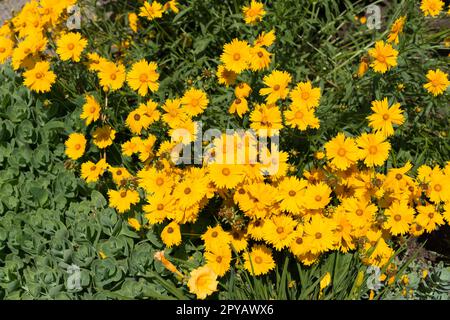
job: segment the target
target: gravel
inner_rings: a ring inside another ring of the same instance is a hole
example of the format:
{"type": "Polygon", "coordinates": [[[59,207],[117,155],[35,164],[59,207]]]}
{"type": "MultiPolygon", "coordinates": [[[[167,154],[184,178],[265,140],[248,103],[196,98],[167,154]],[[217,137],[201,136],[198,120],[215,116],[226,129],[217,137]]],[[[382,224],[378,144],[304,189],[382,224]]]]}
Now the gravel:
{"type": "Polygon", "coordinates": [[[20,10],[23,5],[28,1],[26,0],[0,0],[0,25],[2,25],[4,21],[10,18],[11,18],[13,12],[16,12],[20,10]]]}

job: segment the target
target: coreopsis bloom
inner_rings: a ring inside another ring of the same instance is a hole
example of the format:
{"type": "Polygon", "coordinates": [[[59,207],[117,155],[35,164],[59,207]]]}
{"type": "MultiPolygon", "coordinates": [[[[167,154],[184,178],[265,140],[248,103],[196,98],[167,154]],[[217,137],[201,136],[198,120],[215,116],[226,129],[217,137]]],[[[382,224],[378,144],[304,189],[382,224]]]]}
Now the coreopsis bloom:
{"type": "MultiPolygon", "coordinates": [[[[228,164],[224,161],[217,162],[219,163],[213,163],[208,166],[210,179],[214,182],[217,187],[222,188],[226,188],[231,189],[237,186],[244,178],[244,173],[241,166],[233,163],[228,164]]],[[[222,160],[226,159],[221,159],[222,160]]]]}
{"type": "Polygon", "coordinates": [[[308,209],[320,209],[324,208],[330,202],[331,198],[330,196],[332,191],[330,187],[326,184],[322,182],[317,183],[319,184],[310,184],[306,189],[303,200],[303,206],[308,209]]]}
{"type": "Polygon", "coordinates": [[[0,37],[0,64],[3,64],[7,59],[11,57],[13,51],[14,43],[12,40],[6,37],[0,37]]]}
{"type": "Polygon", "coordinates": [[[217,274],[208,266],[204,266],[198,268],[194,270],[190,273],[190,277],[188,281],[188,285],[190,292],[196,295],[198,299],[205,299],[209,295],[210,295],[216,291],[218,283],[217,278],[217,274]]]}
{"type": "Polygon", "coordinates": [[[142,139],[139,137],[134,137],[130,140],[122,144],[122,152],[125,156],[129,156],[130,157],[134,154],[139,152],[139,148],[142,143],[142,139]]]}
{"type": "Polygon", "coordinates": [[[369,68],[369,61],[368,57],[364,56],[363,56],[360,61],[360,63],[358,67],[357,76],[361,79],[368,70],[369,68]]]}
{"type": "Polygon", "coordinates": [[[249,6],[244,6],[242,9],[244,16],[245,22],[248,24],[256,23],[259,22],[266,13],[263,3],[257,2],[259,1],[252,0],[249,6]]]}
{"type": "Polygon", "coordinates": [[[138,30],[138,16],[134,13],[129,13],[128,16],[128,20],[129,26],[132,31],[136,33],[138,30]]]}
{"type": "Polygon", "coordinates": [[[227,86],[234,84],[237,78],[237,75],[235,71],[229,70],[223,65],[219,65],[218,68],[216,75],[218,79],[219,84],[223,84],[227,86]]]}
{"type": "Polygon", "coordinates": [[[71,133],[65,143],[66,148],[65,152],[67,156],[73,160],[76,160],[80,158],[84,153],[87,141],[83,134],[79,133],[71,133]]]}
{"type": "Polygon", "coordinates": [[[12,65],[14,70],[17,70],[22,67],[28,69],[32,68],[35,60],[34,57],[37,54],[44,51],[46,49],[48,41],[40,32],[36,34],[31,34],[22,41],[18,43],[12,54],[12,65]]]}
{"type": "Polygon", "coordinates": [[[290,92],[290,96],[292,100],[293,105],[304,106],[308,108],[315,108],[319,105],[321,94],[321,89],[312,87],[311,81],[305,82],[299,82],[295,88],[290,92]]]}
{"type": "Polygon", "coordinates": [[[393,42],[396,44],[400,43],[399,42],[399,34],[403,32],[404,24],[405,26],[406,16],[401,16],[403,17],[398,18],[393,24],[391,28],[390,33],[387,40],[389,42],[393,42]]]}
{"type": "Polygon", "coordinates": [[[203,112],[207,106],[209,102],[209,100],[206,93],[202,90],[192,88],[186,91],[181,99],[181,103],[183,107],[184,112],[190,116],[195,116],[203,112]]]}
{"type": "Polygon", "coordinates": [[[275,216],[265,222],[263,232],[263,238],[277,250],[279,251],[286,247],[290,245],[295,235],[294,230],[297,224],[290,216],[285,215],[275,216]]]}
{"type": "Polygon", "coordinates": [[[355,163],[359,158],[359,151],[353,138],[345,137],[344,133],[339,133],[337,136],[325,144],[326,154],[327,157],[331,162],[337,168],[341,170],[345,170],[355,163]]]}
{"type": "Polygon", "coordinates": [[[56,76],[53,71],[50,70],[50,63],[46,61],[42,61],[35,64],[34,68],[25,72],[24,73],[24,85],[33,91],[39,92],[46,92],[50,91],[52,86],[56,79],[56,76]]]}
{"type": "Polygon", "coordinates": [[[314,113],[314,109],[294,104],[291,104],[288,110],[285,111],[284,114],[286,120],[286,124],[290,127],[300,129],[298,130],[305,131],[309,127],[316,129],[319,128],[320,124],[319,120],[314,113]]]}
{"type": "Polygon", "coordinates": [[[384,73],[397,65],[397,61],[398,51],[393,48],[391,44],[385,44],[384,41],[376,41],[375,48],[369,49],[369,55],[374,59],[370,65],[375,72],[384,73]]]}
{"type": "Polygon", "coordinates": [[[433,17],[439,15],[445,4],[444,1],[438,0],[423,0],[421,1],[421,5],[420,7],[425,16],[429,15],[433,17]]]}
{"type": "Polygon", "coordinates": [[[101,57],[96,53],[88,53],[87,55],[88,61],[89,59],[88,65],[89,71],[94,71],[96,72],[100,71],[102,65],[103,65],[107,62],[108,62],[105,58],[101,57]]]}
{"type": "Polygon", "coordinates": [[[244,267],[247,271],[256,276],[266,274],[271,270],[275,269],[275,263],[272,256],[272,250],[264,245],[254,245],[250,252],[244,254],[244,267]]]}
{"type": "Polygon", "coordinates": [[[72,60],[75,62],[79,62],[82,53],[88,43],[86,39],[82,38],[81,33],[75,33],[71,32],[62,35],[56,42],[57,46],[57,50],[56,51],[60,57],[62,61],[72,60]]]}
{"type": "Polygon", "coordinates": [[[437,204],[441,202],[446,202],[450,201],[450,175],[444,173],[440,171],[434,170],[430,173],[429,183],[429,187],[427,190],[427,194],[431,201],[437,204]]]}
{"type": "Polygon", "coordinates": [[[161,18],[163,13],[163,7],[160,3],[156,1],[152,1],[151,5],[149,2],[145,1],[143,6],[141,8],[140,6],[140,11],[139,15],[140,17],[144,17],[151,21],[157,18],[161,18]]]}
{"type": "Polygon", "coordinates": [[[119,213],[123,213],[130,210],[131,205],[137,204],[140,200],[139,194],[137,191],[128,189],[121,189],[117,190],[108,190],[109,203],[110,207],[115,208],[119,213]]]}
{"type": "Polygon", "coordinates": [[[394,201],[389,208],[386,209],[384,213],[388,218],[384,224],[384,228],[389,230],[392,235],[402,235],[408,232],[412,223],[413,223],[415,213],[414,209],[410,207],[406,201],[394,201]]]}
{"type": "Polygon", "coordinates": [[[218,225],[214,227],[207,226],[207,230],[201,237],[201,238],[204,242],[206,250],[210,251],[217,247],[226,246],[230,244],[231,238],[229,234],[223,230],[221,226],[219,225],[218,225]]]}
{"type": "Polygon", "coordinates": [[[233,71],[238,74],[247,69],[248,68],[248,64],[251,58],[250,46],[246,41],[234,39],[229,43],[224,45],[224,50],[220,58],[224,64],[226,69],[233,71]]]}
{"type": "Polygon", "coordinates": [[[181,243],[182,239],[180,229],[180,225],[174,221],[173,221],[167,225],[163,230],[161,233],[161,238],[165,245],[169,248],[173,246],[177,246],[181,243]]]}
{"type": "Polygon", "coordinates": [[[210,267],[219,277],[223,276],[230,270],[231,254],[231,250],[228,244],[223,246],[216,246],[210,250],[205,252],[204,256],[207,264],[206,265],[210,267]]]}
{"type": "Polygon", "coordinates": [[[392,136],[394,132],[393,124],[397,125],[401,125],[405,120],[402,110],[399,103],[395,103],[390,108],[387,98],[384,98],[382,101],[376,100],[372,102],[372,106],[371,108],[374,113],[366,118],[369,120],[369,126],[375,130],[381,132],[385,137],[392,136]]]}
{"type": "Polygon", "coordinates": [[[83,106],[83,111],[81,115],[80,114],[80,118],[85,120],[86,125],[88,125],[92,122],[94,122],[98,120],[100,116],[100,112],[101,108],[99,104],[94,97],[90,95],[86,95],[86,102],[83,106]]]}
{"type": "Polygon", "coordinates": [[[239,98],[239,97],[235,99],[229,109],[229,113],[234,114],[232,113],[237,113],[239,117],[243,118],[242,117],[249,109],[248,105],[248,101],[244,98],[239,98]]]}
{"type": "Polygon", "coordinates": [[[151,124],[159,120],[161,115],[161,114],[158,109],[157,110],[158,105],[157,103],[151,100],[148,100],[146,104],[143,103],[139,105],[138,109],[142,110],[146,116],[150,118],[151,122],[149,123],[151,124]]]}
{"type": "Polygon", "coordinates": [[[439,69],[435,69],[437,70],[429,70],[426,77],[430,81],[424,85],[424,88],[430,93],[431,93],[435,96],[443,94],[447,89],[450,84],[447,73],[444,72],[439,69]]]}
{"type": "Polygon", "coordinates": [[[245,231],[241,231],[233,230],[231,233],[231,240],[230,244],[234,251],[235,251],[239,253],[247,249],[248,243],[248,236],[246,232],[245,231]]]}
{"type": "Polygon", "coordinates": [[[357,144],[360,149],[360,159],[363,159],[365,164],[369,167],[378,166],[383,164],[387,160],[391,146],[389,142],[385,141],[385,137],[380,133],[370,134],[364,133],[359,137],[357,139],[357,144]]]}
{"type": "Polygon", "coordinates": [[[147,95],[148,91],[154,92],[158,90],[159,86],[158,80],[159,78],[159,74],[156,70],[157,66],[156,62],[148,62],[143,59],[135,63],[134,63],[131,69],[127,75],[127,81],[130,87],[134,90],[138,91],[139,95],[143,96],[147,95]]]}
{"type": "Polygon", "coordinates": [[[108,146],[112,145],[113,140],[115,139],[116,131],[110,127],[111,126],[105,125],[107,126],[99,127],[93,131],[92,135],[93,137],[93,141],[96,146],[101,149],[107,148],[108,146]]]}
{"type": "Polygon", "coordinates": [[[99,70],[98,75],[100,79],[100,84],[105,90],[109,89],[113,91],[120,89],[124,83],[126,78],[126,74],[124,65],[120,63],[116,64],[112,62],[108,61],[103,61],[99,66],[99,70]]]}
{"type": "Polygon", "coordinates": [[[334,232],[336,226],[333,220],[328,218],[324,218],[320,216],[314,216],[309,223],[304,224],[304,231],[306,235],[305,241],[309,243],[310,248],[310,252],[314,254],[319,253],[325,252],[333,248],[337,238],[334,232]]]}
{"type": "Polygon", "coordinates": [[[127,169],[123,167],[113,167],[109,166],[108,169],[108,170],[112,175],[113,180],[116,185],[120,186],[123,181],[128,179],[132,176],[131,175],[127,169]]]}
{"type": "Polygon", "coordinates": [[[137,231],[140,231],[142,227],[141,223],[135,218],[128,218],[127,221],[130,226],[137,231]]]}
{"type": "Polygon", "coordinates": [[[270,46],[273,44],[276,38],[275,34],[275,30],[272,30],[268,32],[267,33],[263,31],[257,38],[254,43],[253,45],[256,47],[257,46],[269,47],[270,46]]]}
{"type": "Polygon", "coordinates": [[[253,111],[250,115],[250,120],[251,122],[250,127],[257,132],[260,136],[271,136],[275,133],[274,130],[278,130],[283,127],[282,122],[281,113],[279,109],[276,105],[258,105],[253,111]]]}
{"type": "Polygon", "coordinates": [[[173,11],[174,13],[178,13],[179,11],[178,5],[179,5],[177,0],[169,0],[169,1],[165,3],[163,9],[165,12],[169,10],[169,9],[173,11]]]}
{"type": "Polygon", "coordinates": [[[98,181],[99,177],[104,173],[108,166],[105,159],[103,158],[96,163],[89,161],[86,162],[81,165],[81,176],[87,183],[94,182],[98,181]]]}
{"type": "Polygon", "coordinates": [[[427,232],[431,232],[435,230],[439,226],[444,224],[443,215],[437,211],[434,205],[427,204],[426,206],[421,205],[416,208],[418,212],[415,222],[424,228],[427,232]]]}
{"type": "Polygon", "coordinates": [[[125,121],[131,132],[135,134],[141,134],[141,131],[148,128],[151,122],[151,121],[150,117],[148,117],[144,110],[140,108],[138,108],[131,112],[130,112],[125,121]]]}
{"type": "Polygon", "coordinates": [[[254,46],[256,47],[251,48],[251,53],[250,66],[251,70],[256,71],[267,69],[271,61],[271,56],[272,54],[262,47],[254,46]]]}
{"type": "Polygon", "coordinates": [[[235,93],[236,97],[241,98],[248,98],[252,91],[252,88],[246,83],[242,82],[240,83],[235,88],[235,93]]]}
{"type": "Polygon", "coordinates": [[[270,75],[266,75],[263,79],[263,83],[268,87],[260,89],[259,94],[266,96],[266,100],[269,105],[276,102],[280,99],[285,100],[289,93],[289,89],[288,86],[292,79],[291,75],[284,71],[274,70],[270,75]]]}
{"type": "Polygon", "coordinates": [[[187,119],[188,117],[187,115],[182,108],[181,101],[181,99],[167,99],[164,104],[162,108],[165,112],[167,112],[162,115],[162,120],[166,123],[172,128],[176,128],[181,125],[181,123],[187,119]]]}

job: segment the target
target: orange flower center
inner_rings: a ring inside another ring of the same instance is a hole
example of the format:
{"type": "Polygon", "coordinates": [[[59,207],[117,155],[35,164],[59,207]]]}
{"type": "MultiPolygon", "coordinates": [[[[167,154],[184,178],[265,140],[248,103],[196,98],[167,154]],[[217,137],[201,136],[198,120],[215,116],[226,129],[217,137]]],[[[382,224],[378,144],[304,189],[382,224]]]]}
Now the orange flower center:
{"type": "Polygon", "coordinates": [[[225,176],[229,176],[230,174],[231,173],[229,168],[223,168],[222,170],[222,174],[225,176]]]}
{"type": "Polygon", "coordinates": [[[340,157],[344,157],[346,154],[346,150],[343,148],[339,148],[338,153],[338,154],[340,157]]]}
{"type": "Polygon", "coordinates": [[[240,60],[241,56],[239,53],[234,53],[233,58],[236,62],[237,61],[240,60]]]}
{"type": "Polygon", "coordinates": [[[296,191],[292,190],[289,191],[289,196],[294,197],[296,195],[296,191]]]}
{"type": "Polygon", "coordinates": [[[240,104],[242,102],[241,99],[237,98],[236,100],[235,98],[235,104],[240,104]]]}
{"type": "Polygon", "coordinates": [[[254,260],[256,264],[260,264],[264,261],[263,260],[260,256],[256,256],[254,260]]]}
{"type": "Polygon", "coordinates": [[[272,88],[276,91],[280,90],[280,85],[277,84],[272,88]]]}
{"type": "Polygon", "coordinates": [[[218,236],[218,232],[217,231],[213,231],[211,235],[211,237],[216,238],[218,236]]]}
{"type": "Polygon", "coordinates": [[[357,217],[358,216],[362,216],[363,214],[363,210],[361,209],[357,209],[356,212],[357,217]]]}
{"type": "Polygon", "coordinates": [[[167,234],[168,233],[170,234],[174,232],[173,228],[171,227],[170,226],[167,230],[167,234]]]}
{"type": "Polygon", "coordinates": [[[382,63],[385,63],[386,61],[386,57],[383,55],[378,55],[377,60],[382,63]]]}
{"type": "Polygon", "coordinates": [[[315,201],[319,202],[320,200],[321,202],[322,198],[320,195],[316,195],[314,199],[315,199],[315,201]]]}
{"type": "Polygon", "coordinates": [[[385,120],[385,121],[389,119],[389,115],[388,114],[384,114],[383,116],[383,120],[385,120]]]}
{"type": "Polygon", "coordinates": [[[164,180],[160,177],[159,176],[156,180],[156,184],[159,186],[163,185],[164,184],[164,180]]]}
{"type": "Polygon", "coordinates": [[[195,98],[191,99],[191,105],[194,106],[198,106],[199,104],[199,100],[195,98]]]}
{"type": "Polygon", "coordinates": [[[378,150],[376,146],[370,146],[369,149],[369,153],[372,154],[376,154],[378,150]]]}
{"type": "Polygon", "coordinates": [[[120,194],[121,197],[124,198],[127,196],[127,192],[126,191],[122,191],[120,194]]]}
{"type": "Polygon", "coordinates": [[[162,211],[164,209],[164,205],[162,204],[158,204],[157,206],[157,210],[160,211],[162,211]]]}
{"type": "Polygon", "coordinates": [[[295,118],[300,119],[302,119],[304,116],[303,112],[299,111],[298,110],[295,114],[295,118]]]}
{"type": "Polygon", "coordinates": [[[304,100],[308,100],[310,97],[310,93],[305,91],[303,91],[301,95],[302,99],[304,100]]]}
{"type": "Polygon", "coordinates": [[[122,171],[120,169],[116,171],[116,175],[122,175],[122,171]]]}
{"type": "Polygon", "coordinates": [[[0,47],[0,53],[4,53],[6,50],[4,47],[0,47]]]}
{"type": "Polygon", "coordinates": [[[301,238],[297,238],[296,241],[297,244],[300,245],[303,243],[303,239],[301,238]]]}
{"type": "Polygon", "coordinates": [[[96,166],[95,165],[90,168],[91,171],[95,171],[96,170],[96,166]]]}
{"type": "Polygon", "coordinates": [[[73,50],[75,47],[76,46],[72,43],[69,43],[67,46],[68,50],[73,50]]]}
{"type": "Polygon", "coordinates": [[[111,81],[112,80],[116,80],[117,78],[116,74],[114,73],[113,72],[110,76],[111,81]]]}
{"type": "Polygon", "coordinates": [[[142,82],[146,82],[148,81],[148,77],[147,74],[141,74],[139,79],[141,83],[142,82]]]}
{"type": "Polygon", "coordinates": [[[428,215],[429,218],[432,219],[433,219],[434,215],[434,212],[430,212],[428,215]]]}
{"type": "Polygon", "coordinates": [[[37,78],[35,79],[39,79],[43,78],[43,74],[41,72],[37,72],[39,73],[36,73],[35,77],[37,78]]]}
{"type": "Polygon", "coordinates": [[[90,109],[90,113],[94,113],[96,110],[96,109],[93,105],[90,109]]]}
{"type": "Polygon", "coordinates": [[[284,232],[284,228],[282,227],[278,227],[276,230],[277,233],[280,234],[284,232]]]}
{"type": "Polygon", "coordinates": [[[402,174],[398,173],[398,175],[397,173],[395,177],[397,180],[401,180],[402,178],[402,174]]]}
{"type": "Polygon", "coordinates": [[[221,263],[222,262],[222,258],[223,257],[220,256],[216,257],[216,261],[217,263],[221,263]]]}
{"type": "Polygon", "coordinates": [[[315,238],[317,239],[321,239],[322,237],[322,233],[318,232],[315,234],[315,238]]]}
{"type": "Polygon", "coordinates": [[[401,220],[401,216],[398,214],[397,213],[394,217],[394,220],[398,222],[399,221],[401,220]]]}
{"type": "Polygon", "coordinates": [[[184,194],[188,195],[189,194],[191,193],[191,189],[189,187],[184,189],[184,194]]]}
{"type": "Polygon", "coordinates": [[[81,149],[81,145],[79,144],[77,144],[73,147],[77,150],[80,150],[81,149]]]}
{"type": "Polygon", "coordinates": [[[436,192],[440,192],[442,189],[442,188],[440,184],[436,184],[434,187],[434,189],[436,192]]]}
{"type": "Polygon", "coordinates": [[[135,114],[134,116],[134,120],[137,121],[139,121],[141,117],[139,114],[135,114]]]}
{"type": "Polygon", "coordinates": [[[257,53],[258,57],[262,58],[263,56],[263,52],[260,51],[257,53]]]}

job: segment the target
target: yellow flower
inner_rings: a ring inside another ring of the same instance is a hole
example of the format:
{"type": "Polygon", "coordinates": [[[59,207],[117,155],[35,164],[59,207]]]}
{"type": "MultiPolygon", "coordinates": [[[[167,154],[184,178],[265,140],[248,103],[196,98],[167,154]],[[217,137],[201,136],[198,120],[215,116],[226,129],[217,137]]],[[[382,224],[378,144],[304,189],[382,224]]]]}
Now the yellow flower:
{"type": "Polygon", "coordinates": [[[161,234],[161,238],[164,243],[167,247],[177,246],[181,243],[182,239],[179,224],[174,221],[173,221],[167,225],[163,230],[161,234]]]}
{"type": "Polygon", "coordinates": [[[285,177],[278,186],[278,193],[277,200],[280,201],[280,205],[281,209],[289,212],[295,214],[300,214],[302,210],[302,204],[301,197],[304,193],[307,183],[305,180],[300,180],[295,177],[285,177]]]}
{"type": "Polygon", "coordinates": [[[222,64],[218,66],[218,69],[216,75],[218,79],[219,84],[223,84],[227,86],[234,84],[236,80],[237,76],[237,75],[234,71],[230,70],[229,70],[222,64]]]}
{"type": "Polygon", "coordinates": [[[205,252],[204,256],[207,263],[206,265],[210,267],[219,277],[224,276],[230,268],[231,256],[231,251],[228,245],[222,245],[218,246],[215,246],[209,250],[205,252]]]}
{"type": "Polygon", "coordinates": [[[137,204],[140,200],[139,194],[136,190],[120,189],[118,191],[114,190],[108,190],[109,201],[109,205],[113,208],[117,209],[118,213],[123,213],[129,210],[132,204],[137,204]]]}
{"type": "Polygon", "coordinates": [[[171,10],[175,13],[178,13],[179,11],[178,4],[177,0],[169,0],[168,2],[164,4],[163,10],[166,11],[171,10]]]}
{"type": "Polygon", "coordinates": [[[87,183],[94,182],[98,181],[99,177],[104,173],[108,166],[105,159],[103,158],[96,163],[89,161],[86,162],[81,165],[81,177],[86,180],[87,183]]]}
{"type": "Polygon", "coordinates": [[[268,68],[271,61],[271,56],[272,54],[270,53],[265,49],[261,47],[256,46],[252,48],[251,49],[251,53],[250,66],[251,70],[256,71],[263,70],[268,68]]]}
{"type": "Polygon", "coordinates": [[[218,282],[217,280],[217,276],[212,269],[208,266],[205,266],[197,268],[190,273],[190,277],[188,281],[188,286],[191,293],[196,294],[198,299],[205,299],[209,295],[213,294],[217,289],[218,282]]]}
{"type": "Polygon", "coordinates": [[[397,65],[397,61],[398,51],[393,48],[391,44],[385,44],[384,41],[376,41],[375,48],[369,49],[369,54],[374,60],[370,65],[374,70],[375,72],[384,73],[397,65]]]}
{"type": "Polygon", "coordinates": [[[264,84],[269,88],[263,88],[258,92],[262,95],[267,96],[265,101],[269,104],[276,103],[279,99],[284,100],[287,96],[289,94],[289,90],[288,86],[292,79],[291,75],[288,72],[275,70],[269,75],[266,75],[263,79],[264,84]]]}
{"type": "Polygon", "coordinates": [[[0,37],[0,64],[2,64],[10,57],[11,57],[13,51],[14,43],[12,40],[6,37],[0,37]]]}
{"type": "Polygon", "coordinates": [[[237,186],[244,178],[244,173],[241,166],[237,164],[231,163],[230,164],[224,163],[214,163],[208,166],[209,170],[209,174],[211,179],[217,187],[222,188],[226,188],[231,189],[237,186]]]}
{"type": "Polygon", "coordinates": [[[120,89],[125,81],[126,77],[125,69],[124,65],[120,63],[118,64],[108,61],[101,61],[99,67],[99,71],[98,75],[100,79],[100,85],[106,90],[110,89],[114,91],[120,89]]]}
{"type": "Polygon", "coordinates": [[[445,4],[444,1],[438,0],[422,0],[421,5],[420,7],[425,16],[429,15],[433,17],[437,16],[443,8],[445,4]]]}
{"type": "Polygon", "coordinates": [[[138,108],[131,112],[129,114],[126,119],[126,125],[129,127],[131,132],[135,134],[141,134],[141,131],[148,128],[151,122],[150,116],[149,118],[142,109],[138,108]]]}
{"type": "Polygon", "coordinates": [[[387,216],[387,220],[384,224],[384,228],[389,230],[392,235],[402,235],[409,232],[410,226],[413,222],[415,212],[413,208],[409,207],[406,201],[394,201],[390,207],[385,210],[385,215],[387,216]]]}
{"type": "Polygon", "coordinates": [[[375,130],[380,132],[386,137],[390,136],[394,134],[393,124],[399,125],[403,124],[405,119],[400,108],[400,103],[395,103],[390,108],[386,97],[381,101],[376,100],[372,102],[372,108],[373,114],[367,117],[369,121],[369,126],[375,130]]]}
{"type": "Polygon", "coordinates": [[[233,71],[238,74],[247,69],[248,68],[248,64],[251,58],[250,47],[246,41],[239,40],[234,38],[231,43],[225,44],[223,52],[220,58],[224,64],[226,69],[233,71]]]}
{"type": "Polygon", "coordinates": [[[331,283],[331,275],[328,271],[322,278],[320,281],[320,290],[322,293],[322,290],[329,286],[331,283]]]}
{"type": "Polygon", "coordinates": [[[435,206],[431,205],[426,205],[424,206],[420,205],[422,206],[417,206],[418,216],[417,214],[415,222],[424,228],[427,232],[431,232],[435,230],[439,226],[444,224],[443,216],[436,210],[435,206]]]}
{"type": "Polygon", "coordinates": [[[290,96],[294,105],[302,106],[306,107],[310,109],[312,108],[316,108],[319,104],[320,99],[321,95],[321,88],[313,88],[311,82],[307,81],[308,82],[299,82],[296,87],[296,88],[291,91],[290,96]]]}
{"type": "Polygon", "coordinates": [[[294,238],[295,235],[294,230],[297,223],[290,217],[286,215],[282,215],[278,216],[275,216],[265,222],[263,231],[264,235],[263,236],[267,243],[271,244],[276,250],[280,251],[284,248],[289,246],[294,238]]]}
{"type": "Polygon", "coordinates": [[[89,70],[97,72],[101,70],[101,68],[104,64],[108,62],[105,58],[100,57],[97,53],[89,53],[88,52],[87,57],[89,61],[89,70]]]}
{"type": "Polygon", "coordinates": [[[231,237],[228,233],[224,231],[220,225],[218,225],[214,227],[209,226],[208,225],[207,230],[201,237],[201,238],[204,242],[206,250],[209,251],[213,250],[218,247],[228,246],[231,241],[231,237]]]}
{"type": "Polygon", "coordinates": [[[254,0],[252,0],[250,4],[250,6],[244,6],[242,9],[244,15],[244,19],[247,24],[250,24],[259,22],[266,13],[264,9],[264,5],[261,3],[254,0]]]}
{"type": "Polygon", "coordinates": [[[239,98],[239,97],[235,99],[229,109],[229,112],[230,114],[237,113],[239,117],[243,118],[242,117],[248,110],[248,103],[246,99],[244,98],[239,98]]]}
{"type": "Polygon", "coordinates": [[[141,138],[137,137],[134,137],[130,139],[132,140],[126,142],[122,144],[122,153],[125,155],[130,157],[131,156],[134,154],[139,152],[139,148],[142,143],[142,142],[141,138]]]}
{"type": "Polygon", "coordinates": [[[75,33],[71,32],[62,35],[56,42],[57,46],[57,50],[56,51],[60,57],[62,61],[72,60],[79,63],[81,54],[87,45],[87,40],[81,37],[80,33],[75,33]]]}
{"type": "Polygon", "coordinates": [[[235,230],[231,232],[231,241],[230,243],[234,251],[238,252],[238,253],[246,249],[247,249],[248,243],[247,236],[246,232],[235,230]]]}
{"type": "Polygon", "coordinates": [[[128,19],[129,25],[131,30],[136,33],[138,30],[138,16],[134,13],[129,13],[128,15],[128,19]]]}
{"type": "Polygon", "coordinates": [[[345,137],[344,133],[339,133],[337,136],[325,144],[326,154],[327,158],[332,161],[330,162],[337,168],[341,170],[345,170],[355,163],[359,158],[359,151],[353,138],[345,137]]]}
{"type": "Polygon", "coordinates": [[[94,140],[93,141],[96,146],[101,149],[103,149],[111,145],[112,145],[112,143],[115,138],[116,131],[109,126],[107,124],[106,126],[100,127],[96,129],[95,130],[92,135],[94,140]]]}
{"type": "Polygon", "coordinates": [[[121,185],[122,181],[127,179],[131,177],[131,175],[126,168],[122,167],[116,167],[118,168],[110,167],[107,169],[112,173],[112,177],[115,184],[119,186],[121,185]]]}
{"type": "Polygon", "coordinates": [[[379,166],[381,165],[387,160],[391,146],[389,142],[385,141],[385,137],[380,133],[370,134],[364,133],[359,137],[357,139],[357,144],[360,149],[360,159],[364,159],[364,162],[368,167],[379,166]]]}
{"type": "Polygon", "coordinates": [[[187,115],[182,108],[181,103],[181,99],[167,99],[164,104],[162,108],[166,113],[162,115],[162,120],[168,124],[170,128],[176,128],[181,125],[181,123],[185,121],[188,117],[187,115]]]}
{"type": "Polygon", "coordinates": [[[320,209],[324,208],[331,200],[330,196],[332,191],[330,187],[324,183],[322,182],[315,185],[309,185],[306,189],[303,201],[304,201],[304,206],[308,209],[320,209]]]}
{"type": "Polygon", "coordinates": [[[79,133],[71,133],[65,143],[66,148],[65,152],[67,156],[73,160],[75,160],[79,158],[84,154],[86,145],[86,139],[83,134],[79,133]]]}
{"type": "Polygon", "coordinates": [[[244,267],[247,271],[256,276],[266,274],[271,270],[275,268],[275,263],[272,257],[272,251],[267,247],[263,245],[254,245],[249,253],[244,254],[245,263],[244,261],[244,267]]]}
{"type": "Polygon", "coordinates": [[[163,13],[163,7],[159,2],[155,1],[154,1],[150,4],[149,2],[145,1],[143,6],[141,8],[140,6],[140,11],[139,16],[142,17],[146,17],[149,21],[153,20],[157,18],[161,18],[163,13]]]}
{"type": "Polygon", "coordinates": [[[314,109],[299,105],[291,104],[288,110],[285,111],[284,114],[286,120],[286,124],[290,127],[300,129],[298,130],[305,131],[309,127],[316,129],[320,127],[320,122],[318,118],[314,115],[314,109]]]}
{"type": "Polygon", "coordinates": [[[47,92],[51,90],[52,84],[56,81],[56,76],[50,69],[49,71],[50,66],[49,62],[45,61],[36,63],[33,69],[24,72],[24,85],[34,91],[38,92],[47,92]]]}
{"type": "Polygon", "coordinates": [[[368,70],[369,68],[369,59],[365,56],[361,58],[357,73],[357,76],[361,79],[368,70]]]}
{"type": "Polygon", "coordinates": [[[275,134],[274,130],[278,130],[283,127],[282,122],[281,113],[279,109],[276,105],[263,105],[265,104],[256,106],[252,113],[250,115],[250,120],[251,122],[250,127],[258,134],[262,136],[271,136],[275,134]]]}
{"type": "Polygon", "coordinates": [[[448,79],[448,75],[444,72],[443,72],[439,69],[435,70],[429,70],[427,74],[427,79],[430,81],[424,85],[424,88],[435,96],[442,94],[446,91],[450,83],[448,79]]]}
{"type": "Polygon", "coordinates": [[[159,80],[159,75],[156,70],[157,66],[156,62],[148,62],[143,59],[135,63],[134,63],[131,69],[127,75],[127,81],[130,87],[134,90],[138,91],[139,95],[143,96],[147,95],[149,89],[153,92],[157,91],[159,87],[158,78],[159,80]]]}
{"type": "Polygon", "coordinates": [[[93,96],[87,94],[86,98],[86,102],[83,106],[83,111],[81,115],[80,116],[81,119],[85,119],[86,126],[87,125],[91,124],[90,123],[95,121],[99,119],[100,115],[100,106],[93,96]]]}
{"type": "Polygon", "coordinates": [[[399,34],[402,33],[404,26],[406,18],[406,16],[403,16],[399,18],[392,24],[391,30],[387,40],[389,42],[393,42],[396,44],[400,43],[399,42],[399,34]]]}
{"type": "Polygon", "coordinates": [[[203,112],[203,111],[207,106],[209,102],[208,98],[205,92],[202,90],[192,88],[185,92],[181,100],[181,104],[183,105],[183,111],[190,116],[195,116],[203,112]]]}
{"type": "Polygon", "coordinates": [[[246,98],[251,94],[252,90],[252,88],[246,83],[243,82],[239,83],[235,88],[235,93],[236,97],[241,98],[246,98]]]}
{"type": "Polygon", "coordinates": [[[128,220],[127,221],[130,226],[137,231],[140,231],[141,227],[142,227],[139,221],[135,218],[128,218],[128,220]]]}
{"type": "Polygon", "coordinates": [[[309,223],[304,225],[304,231],[306,235],[306,240],[309,244],[311,253],[315,254],[325,252],[332,249],[337,238],[333,231],[337,228],[333,220],[319,216],[314,216],[309,223]]]}
{"type": "Polygon", "coordinates": [[[430,180],[429,187],[427,190],[427,194],[431,201],[437,204],[442,201],[443,202],[450,201],[450,176],[442,173],[440,171],[436,172],[432,172],[430,176],[430,180]]]}
{"type": "Polygon", "coordinates": [[[272,30],[267,33],[263,31],[257,38],[255,41],[253,45],[256,47],[257,46],[263,46],[267,47],[271,46],[274,42],[276,38],[275,34],[275,30],[272,30]]]}

